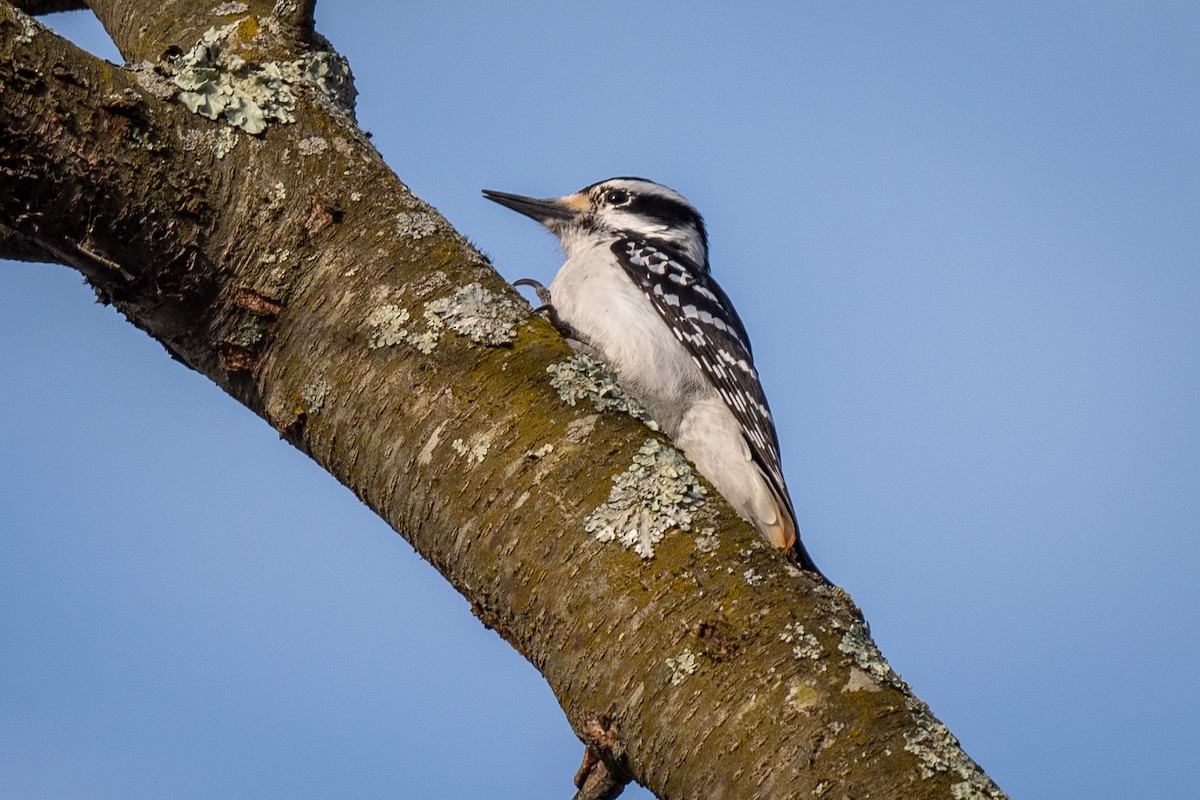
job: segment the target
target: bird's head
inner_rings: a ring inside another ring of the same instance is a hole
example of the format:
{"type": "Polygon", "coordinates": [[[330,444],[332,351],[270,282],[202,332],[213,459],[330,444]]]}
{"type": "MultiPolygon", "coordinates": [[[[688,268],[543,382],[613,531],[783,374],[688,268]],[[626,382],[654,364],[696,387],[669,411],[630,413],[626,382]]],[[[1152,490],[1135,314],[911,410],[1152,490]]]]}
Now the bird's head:
{"type": "Polygon", "coordinates": [[[624,238],[650,240],[669,244],[703,267],[707,268],[707,240],[705,227],[699,212],[682,195],[664,186],[641,178],[617,177],[595,183],[575,193],[558,198],[542,199],[484,189],[484,197],[537,220],[557,236],[568,258],[592,247],[624,238]]]}

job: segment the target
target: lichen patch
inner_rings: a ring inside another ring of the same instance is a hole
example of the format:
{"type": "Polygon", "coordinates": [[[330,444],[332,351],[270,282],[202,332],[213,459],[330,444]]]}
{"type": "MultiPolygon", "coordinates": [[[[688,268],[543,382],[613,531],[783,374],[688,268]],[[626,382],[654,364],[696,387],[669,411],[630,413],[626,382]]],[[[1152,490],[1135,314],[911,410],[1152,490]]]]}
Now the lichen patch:
{"type": "Polygon", "coordinates": [[[366,322],[372,329],[367,343],[370,350],[407,343],[423,353],[431,353],[436,347],[439,336],[444,327],[438,320],[429,320],[428,315],[424,326],[408,324],[414,322],[407,308],[394,304],[384,304],[375,309],[367,318],[366,322]]]}
{"type": "MultiPolygon", "coordinates": [[[[177,99],[192,112],[213,120],[222,120],[251,134],[260,134],[273,122],[293,123],[297,97],[295,89],[300,85],[307,85],[315,89],[314,97],[328,109],[352,117],[355,91],[348,65],[340,55],[325,50],[310,51],[295,61],[265,61],[260,64],[252,64],[228,48],[228,41],[249,17],[218,28],[210,27],[191,51],[158,64],[157,68],[166,72],[178,93],[177,99]]],[[[227,3],[216,10],[227,10],[237,5],[227,3]]]]}
{"type": "Polygon", "coordinates": [[[665,660],[665,664],[671,672],[670,681],[671,685],[680,685],[691,675],[697,671],[697,662],[695,654],[689,649],[685,649],[676,656],[670,657],[665,660]]]}
{"type": "Polygon", "coordinates": [[[425,303],[425,318],[432,325],[443,325],[483,345],[495,347],[511,343],[515,334],[515,324],[527,316],[527,309],[507,296],[491,292],[477,282],[457,289],[452,295],[425,303]]]}
{"type": "Polygon", "coordinates": [[[302,156],[316,155],[325,152],[329,146],[327,141],[323,137],[315,136],[302,139],[296,147],[302,156]]]}
{"type": "Polygon", "coordinates": [[[213,8],[211,13],[215,16],[231,16],[245,13],[249,8],[247,4],[243,2],[230,1],[232,2],[225,2],[213,8]]]}
{"type": "Polygon", "coordinates": [[[232,127],[224,127],[219,129],[214,135],[210,150],[217,159],[223,159],[233,148],[237,142],[237,135],[236,130],[232,127]]]}
{"type": "Polygon", "coordinates": [[[606,364],[585,353],[578,353],[564,361],[549,365],[546,370],[551,376],[551,384],[563,400],[573,407],[579,400],[589,400],[597,411],[616,411],[627,414],[641,421],[653,430],[660,429],[643,406],[627,394],[618,384],[616,373],[606,364]]]}
{"type": "Polygon", "coordinates": [[[962,780],[951,785],[951,796],[957,800],[1007,800],[1007,796],[979,767],[963,750],[960,744],[946,726],[931,715],[924,703],[914,698],[909,698],[907,705],[914,715],[915,728],[905,735],[905,750],[916,756],[920,765],[921,777],[928,779],[941,772],[950,772],[962,780]]]}
{"type": "Polygon", "coordinates": [[[33,39],[41,30],[41,26],[38,22],[18,8],[14,7],[13,9],[16,18],[20,26],[20,30],[15,37],[16,43],[25,44],[31,43],[33,39]]]}
{"type": "MultiPolygon", "coordinates": [[[[295,71],[297,79],[315,89],[315,98],[320,105],[328,111],[354,119],[357,93],[349,63],[345,58],[338,53],[330,50],[309,50],[298,60],[288,64],[295,71]]],[[[338,141],[345,141],[335,139],[335,147],[338,141]]]]}
{"type": "Polygon", "coordinates": [[[404,211],[395,214],[396,232],[399,236],[415,240],[419,240],[437,233],[441,226],[439,218],[429,211],[404,211]]]}
{"type": "Polygon", "coordinates": [[[802,711],[817,705],[821,697],[820,692],[811,686],[798,680],[792,682],[789,686],[784,702],[786,706],[795,711],[802,711]]]}
{"type": "Polygon", "coordinates": [[[267,204],[266,206],[268,210],[276,210],[282,207],[287,197],[287,189],[285,184],[281,181],[277,181],[268,189],[267,196],[267,204]]]}
{"type": "Polygon", "coordinates": [[[708,554],[716,551],[720,543],[714,527],[704,527],[698,534],[695,541],[696,550],[700,553],[704,554],[708,554]]]}
{"type": "Polygon", "coordinates": [[[785,626],[783,630],[779,635],[779,639],[784,642],[793,644],[792,653],[797,660],[810,659],[818,659],[823,653],[818,639],[811,633],[807,632],[803,624],[796,621],[785,626]]]}
{"type": "Polygon", "coordinates": [[[653,557],[654,547],[669,529],[690,530],[694,514],[704,503],[707,492],[684,457],[675,449],[655,439],[648,439],[639,450],[629,468],[613,478],[613,487],[607,500],[585,520],[585,530],[603,542],[618,541],[645,559],[653,557]]]}
{"type": "Polygon", "coordinates": [[[228,50],[224,42],[239,26],[235,22],[218,29],[210,27],[194,47],[172,63],[175,73],[173,81],[181,90],[178,100],[192,112],[213,120],[222,118],[229,124],[253,134],[262,133],[271,121],[292,122],[296,98],[289,83],[275,61],[256,66],[228,50]]]}
{"type": "Polygon", "coordinates": [[[306,412],[310,415],[316,414],[322,410],[333,388],[331,384],[324,380],[319,380],[306,386],[302,392],[302,400],[306,412]]]}
{"type": "Polygon", "coordinates": [[[451,446],[460,456],[464,456],[469,463],[482,463],[490,448],[490,440],[486,437],[481,437],[471,444],[468,444],[461,438],[456,439],[451,442],[451,446]]]}
{"type": "Polygon", "coordinates": [[[850,655],[858,666],[878,682],[908,692],[909,688],[882,655],[863,623],[856,621],[844,634],[838,644],[839,651],[850,655]]]}
{"type": "Polygon", "coordinates": [[[373,329],[368,339],[368,349],[375,349],[395,345],[408,340],[409,333],[405,326],[411,317],[408,310],[402,306],[391,304],[386,304],[377,308],[368,316],[366,321],[373,329]]]}

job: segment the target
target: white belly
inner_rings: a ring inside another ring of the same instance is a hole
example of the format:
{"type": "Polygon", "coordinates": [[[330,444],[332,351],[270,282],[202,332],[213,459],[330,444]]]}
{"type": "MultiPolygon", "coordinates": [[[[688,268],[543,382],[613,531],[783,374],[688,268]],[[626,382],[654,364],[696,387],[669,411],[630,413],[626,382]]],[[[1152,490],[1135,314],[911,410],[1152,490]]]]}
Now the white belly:
{"type": "Polygon", "coordinates": [[[589,345],[616,371],[622,387],[642,403],[669,437],[675,438],[684,410],[702,396],[716,393],[703,378],[694,361],[642,292],[613,260],[613,255],[605,244],[582,252],[565,262],[550,286],[552,301],[561,319],[587,337],[589,345]]]}

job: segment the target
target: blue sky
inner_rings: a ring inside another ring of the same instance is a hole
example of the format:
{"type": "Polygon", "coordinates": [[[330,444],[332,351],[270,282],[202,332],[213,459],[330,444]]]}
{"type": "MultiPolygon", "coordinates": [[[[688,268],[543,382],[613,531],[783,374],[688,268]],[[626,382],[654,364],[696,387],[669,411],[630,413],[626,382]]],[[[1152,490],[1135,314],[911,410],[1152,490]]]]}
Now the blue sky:
{"type": "MultiPolygon", "coordinates": [[[[492,257],[504,276],[549,279],[560,261],[554,240],[531,222],[480,198],[480,188],[560,195],[610,175],[646,175],[684,192],[707,216],[714,271],[745,319],[782,440],[784,464],[810,552],[862,604],[884,653],[1002,787],[1018,798],[1193,797],[1200,696],[1190,673],[1200,657],[1200,312],[1200,7],[1190,3],[641,4],[343,3],[320,5],[317,25],[352,62],[360,92],[359,119],[396,172],[492,257]]],[[[78,276],[64,268],[3,263],[0,277],[0,609],[0,776],[12,798],[567,797],[580,749],[538,673],[470,615],[467,604],[368,510],[262,423],[93,298],[78,276]]],[[[93,52],[116,58],[83,14],[49,20],[93,52]]]]}

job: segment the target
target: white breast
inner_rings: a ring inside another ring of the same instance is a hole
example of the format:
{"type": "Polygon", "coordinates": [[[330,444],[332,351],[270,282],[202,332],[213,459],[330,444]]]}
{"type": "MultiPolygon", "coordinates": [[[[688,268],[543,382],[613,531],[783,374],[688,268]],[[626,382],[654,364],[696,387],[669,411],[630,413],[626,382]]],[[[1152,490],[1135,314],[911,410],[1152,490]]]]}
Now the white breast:
{"type": "Polygon", "coordinates": [[[607,244],[599,244],[575,252],[561,268],[550,287],[553,304],[561,318],[585,336],[603,359],[616,369],[621,385],[643,404],[668,436],[674,437],[684,413],[700,396],[715,392],[703,379],[698,367],[643,293],[624,272],[607,244]]]}

